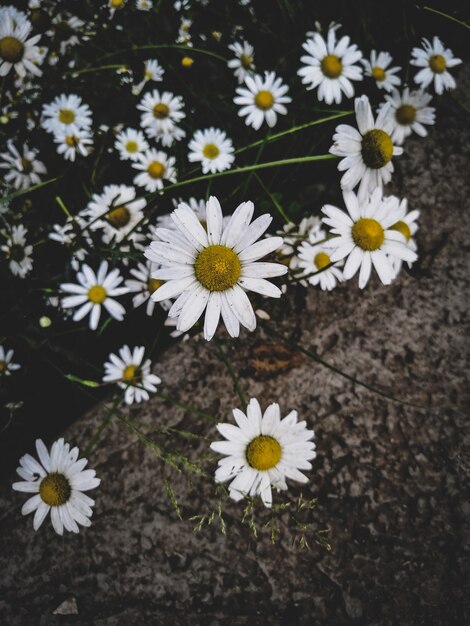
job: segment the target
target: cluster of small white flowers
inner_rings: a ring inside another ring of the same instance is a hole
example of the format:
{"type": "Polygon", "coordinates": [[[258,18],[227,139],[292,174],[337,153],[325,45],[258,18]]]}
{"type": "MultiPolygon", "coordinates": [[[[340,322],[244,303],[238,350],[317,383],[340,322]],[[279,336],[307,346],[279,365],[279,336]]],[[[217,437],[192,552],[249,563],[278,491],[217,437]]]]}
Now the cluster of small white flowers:
{"type": "Polygon", "coordinates": [[[57,152],[63,155],[66,160],[75,161],[77,153],[85,157],[91,152],[93,144],[93,135],[91,130],[92,118],[90,109],[78,95],[72,94],[68,95],[62,94],[54,99],[50,104],[44,105],[42,113],[42,127],[53,136],[53,140],[57,145],[57,152]]]}

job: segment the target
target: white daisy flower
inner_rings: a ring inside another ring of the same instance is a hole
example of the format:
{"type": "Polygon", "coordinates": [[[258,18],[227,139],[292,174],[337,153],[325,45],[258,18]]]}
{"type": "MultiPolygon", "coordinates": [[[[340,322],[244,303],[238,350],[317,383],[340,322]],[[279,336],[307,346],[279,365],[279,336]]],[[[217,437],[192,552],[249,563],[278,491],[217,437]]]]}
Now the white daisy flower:
{"type": "Polygon", "coordinates": [[[310,234],[309,241],[304,241],[300,246],[298,252],[298,268],[303,271],[303,278],[310,284],[314,286],[319,285],[322,290],[332,290],[336,287],[337,283],[344,281],[342,272],[337,265],[332,265],[331,256],[331,249],[327,247],[325,240],[327,234],[320,228],[318,228],[310,234]]]}
{"type": "Polygon", "coordinates": [[[153,4],[151,0],[136,0],[136,1],[135,5],[138,10],[145,11],[149,11],[153,8],[153,4]]]}
{"type": "Polygon", "coordinates": [[[88,105],[83,103],[80,96],[73,94],[66,95],[62,94],[54,99],[51,103],[43,106],[41,126],[48,132],[52,134],[63,130],[71,133],[85,129],[90,129],[92,122],[91,111],[88,105]]]}
{"type": "Polygon", "coordinates": [[[278,257],[288,264],[289,268],[294,269],[298,267],[298,260],[297,251],[300,245],[304,240],[308,240],[311,231],[317,229],[320,225],[320,219],[315,216],[303,217],[299,224],[290,222],[284,225],[282,231],[278,231],[277,234],[283,237],[283,244],[277,252],[278,257]]]}
{"type": "Polygon", "coordinates": [[[410,63],[412,65],[423,68],[415,75],[414,80],[421,88],[425,89],[432,83],[437,94],[441,94],[446,90],[450,90],[456,88],[456,81],[447,69],[452,68],[461,63],[461,59],[454,57],[451,49],[446,49],[438,37],[434,36],[432,42],[425,38],[422,39],[422,48],[413,48],[410,63]]]}
{"type": "Polygon", "coordinates": [[[223,423],[217,424],[217,429],[226,440],[211,443],[211,449],[225,456],[218,463],[215,479],[218,483],[231,481],[229,487],[229,494],[233,500],[238,501],[246,497],[260,496],[265,507],[272,507],[272,487],[278,491],[287,490],[286,478],[302,483],[308,483],[308,478],[299,470],[309,470],[313,467],[309,461],[316,457],[314,438],[314,431],[308,429],[305,421],[298,422],[298,412],[294,410],[281,420],[280,406],[274,402],[262,413],[259,403],[256,399],[251,399],[244,414],[240,409],[233,409],[233,415],[237,425],[223,423]]]}
{"type": "Polygon", "coordinates": [[[88,156],[91,152],[93,148],[93,134],[87,129],[71,131],[65,130],[57,130],[54,135],[54,141],[57,145],[57,152],[63,155],[65,159],[74,162],[76,157],[77,153],[84,157],[88,156]]]}
{"type": "Polygon", "coordinates": [[[11,375],[11,372],[16,371],[22,367],[18,364],[13,362],[14,350],[12,349],[6,351],[0,343],[0,376],[7,376],[11,375]]]}
{"type": "Polygon", "coordinates": [[[77,275],[78,284],[72,283],[64,283],[60,285],[61,292],[72,294],[62,298],[61,304],[64,309],[77,308],[73,316],[73,321],[79,321],[90,313],[89,327],[93,330],[97,328],[101,314],[102,305],[112,317],[120,321],[124,318],[125,308],[113,298],[128,292],[127,288],[118,286],[123,280],[118,269],[114,269],[108,273],[108,261],[102,261],[96,274],[88,265],[83,264],[77,275]]]}
{"type": "Polygon", "coordinates": [[[403,149],[394,145],[391,136],[393,125],[389,115],[390,103],[386,104],[380,111],[375,122],[367,95],[355,99],[355,110],[358,130],[351,126],[343,124],[338,125],[333,138],[334,142],[329,152],[343,158],[338,165],[338,170],[342,171],[347,170],[341,179],[341,187],[345,190],[353,190],[359,182],[359,190],[358,194],[361,200],[366,198],[377,187],[381,188],[390,181],[394,169],[391,157],[403,154],[403,149]]]}
{"type": "Polygon", "coordinates": [[[0,154],[0,159],[4,162],[0,163],[0,168],[10,170],[5,173],[4,178],[5,183],[11,183],[15,189],[26,189],[41,182],[40,175],[48,172],[44,164],[35,158],[39,151],[33,148],[31,150],[25,142],[22,148],[22,155],[10,140],[7,144],[9,153],[0,154]]]}
{"type": "Polygon", "coordinates": [[[135,347],[132,352],[126,344],[119,351],[119,356],[112,354],[109,355],[109,361],[104,364],[105,374],[103,377],[103,382],[116,382],[120,388],[125,390],[124,399],[127,404],[139,403],[149,399],[149,392],[154,393],[157,391],[157,385],[161,383],[161,379],[157,376],[151,373],[151,362],[149,358],[144,361],[145,347],[135,347]]]}
{"type": "Polygon", "coordinates": [[[144,87],[148,81],[159,82],[163,80],[164,70],[160,65],[156,59],[149,59],[144,61],[144,76],[142,80],[139,84],[133,86],[132,91],[133,95],[139,95],[144,87]]]}
{"type": "MultiPolygon", "coordinates": [[[[398,145],[402,145],[407,137],[413,132],[422,137],[427,136],[427,131],[424,125],[434,125],[435,121],[435,108],[427,106],[433,97],[422,90],[418,90],[410,92],[407,86],[401,94],[395,89],[391,95],[385,95],[386,102],[390,103],[389,115],[393,125],[391,136],[393,142],[398,145]]],[[[387,103],[381,103],[378,110],[379,112],[387,103]]]]}
{"type": "Polygon", "coordinates": [[[331,205],[324,206],[322,210],[325,215],[323,222],[331,227],[331,233],[338,236],[331,239],[324,243],[332,250],[330,258],[333,263],[347,258],[343,271],[343,276],[347,280],[353,277],[360,268],[359,277],[359,288],[364,288],[369,280],[373,265],[383,285],[390,284],[394,276],[391,260],[394,257],[411,262],[417,259],[416,253],[407,247],[405,238],[402,233],[391,228],[398,220],[400,213],[399,209],[382,198],[382,192],[378,187],[367,201],[360,201],[353,192],[347,191],[343,195],[348,214],[331,205]]]}
{"type": "Polygon", "coordinates": [[[140,155],[138,161],[132,163],[132,167],[142,172],[134,178],[134,183],[140,187],[144,187],[147,191],[152,192],[163,189],[163,181],[167,180],[172,183],[176,182],[175,157],[170,157],[165,153],[153,148],[140,155]]]}
{"type": "Polygon", "coordinates": [[[254,210],[253,202],[244,202],[237,208],[224,229],[221,207],[216,197],[209,197],[206,208],[206,219],[207,229],[203,227],[191,208],[182,202],[172,214],[172,218],[178,230],[158,228],[154,231],[157,241],[152,242],[144,254],[150,261],[161,264],[162,268],[151,274],[153,278],[166,281],[151,297],[156,301],[178,297],[169,312],[169,317],[178,318],[177,331],[186,332],[199,320],[205,309],[204,337],[209,341],[214,335],[221,315],[229,334],[233,337],[239,336],[240,324],[252,331],[256,328],[256,317],[245,290],[251,290],[266,296],[280,297],[282,291],[264,278],[284,275],[288,269],[279,263],[255,263],[261,258],[276,250],[282,243],[282,237],[271,237],[257,242],[272,221],[272,217],[266,213],[250,224],[254,210]]]}
{"type": "MultiPolygon", "coordinates": [[[[419,209],[408,212],[408,202],[406,198],[401,200],[393,195],[383,199],[390,204],[396,212],[397,221],[389,229],[400,232],[405,238],[407,247],[415,253],[417,252],[417,245],[414,236],[418,229],[417,219],[419,218],[420,213],[419,209]]],[[[402,259],[397,257],[390,258],[394,274],[394,279],[399,273],[402,266],[402,259]]],[[[413,261],[407,261],[408,267],[412,266],[413,261]]]]}
{"type": "Polygon", "coordinates": [[[10,11],[5,11],[0,20],[0,76],[6,76],[13,67],[19,77],[24,78],[28,73],[37,76],[41,76],[42,72],[38,66],[39,56],[37,43],[40,39],[40,35],[36,35],[28,39],[30,33],[32,29],[32,24],[27,20],[21,20],[17,22],[10,11]]]}
{"type": "Polygon", "coordinates": [[[112,241],[120,242],[131,233],[135,233],[135,228],[144,217],[143,210],[147,204],[145,198],[136,198],[136,191],[134,187],[123,185],[106,185],[101,194],[93,194],[92,198],[82,215],[90,220],[90,226],[91,230],[103,229],[103,242],[108,243],[112,241]]]}
{"type": "Polygon", "coordinates": [[[35,512],[33,523],[34,530],[38,530],[50,511],[52,526],[57,534],[62,535],[64,530],[75,533],[79,533],[79,525],[87,527],[91,525],[92,508],[94,501],[82,492],[97,488],[101,481],[96,476],[95,470],[85,469],[88,462],[84,457],[78,460],[79,450],[76,446],[70,450],[70,445],[61,438],[53,443],[49,453],[42,439],[36,440],[36,446],[39,462],[29,454],[22,456],[17,472],[23,480],[12,484],[13,490],[35,494],[26,501],[22,508],[23,516],[35,512]]]}
{"type": "Polygon", "coordinates": [[[131,128],[127,128],[120,131],[116,137],[116,140],[114,145],[120,156],[120,160],[130,160],[134,161],[138,160],[139,155],[149,149],[149,146],[141,130],[135,130],[131,128]]]}
{"type": "Polygon", "coordinates": [[[307,85],[308,90],[318,88],[317,97],[319,101],[324,101],[328,104],[335,102],[339,104],[342,100],[342,92],[348,98],[352,98],[354,94],[354,88],[351,81],[362,81],[362,68],[358,63],[363,56],[356,44],[350,45],[350,38],[346,36],[341,37],[337,42],[336,37],[336,32],[338,25],[329,28],[326,41],[319,32],[311,32],[303,47],[307,54],[301,57],[301,62],[305,64],[297,72],[302,79],[302,83],[307,85]]]}
{"type": "Polygon", "coordinates": [[[389,67],[393,60],[392,56],[387,52],[381,52],[377,53],[375,50],[371,50],[370,60],[364,59],[362,61],[366,76],[372,77],[376,82],[377,87],[386,91],[390,92],[401,84],[401,80],[399,76],[395,75],[402,69],[399,66],[389,67]]]}
{"type": "Polygon", "coordinates": [[[9,6],[0,7],[0,24],[9,17],[13,21],[13,25],[16,26],[20,25],[28,21],[28,17],[26,13],[22,11],[17,9],[11,5],[7,5],[9,6]]]}
{"type": "MultiPolygon", "coordinates": [[[[131,275],[135,278],[130,279],[126,279],[125,284],[129,293],[136,293],[133,297],[133,307],[137,308],[146,302],[146,315],[152,316],[155,306],[155,301],[151,297],[156,290],[164,284],[164,281],[158,280],[151,276],[160,266],[147,260],[146,264],[138,263],[137,267],[130,270],[131,275]]],[[[171,308],[172,303],[169,299],[159,302],[163,309],[167,311],[171,308]]]]}
{"type": "Polygon", "coordinates": [[[228,61],[228,67],[234,70],[234,73],[240,84],[244,83],[246,76],[252,75],[255,69],[254,60],[254,47],[245,41],[241,43],[235,42],[227,47],[235,54],[235,58],[228,61]]]}
{"type": "Polygon", "coordinates": [[[188,158],[190,162],[201,162],[203,174],[220,172],[230,168],[235,158],[233,154],[234,150],[232,142],[223,131],[211,127],[203,131],[199,130],[195,131],[193,139],[189,142],[189,153],[188,158]]]}
{"type": "MultiPolygon", "coordinates": [[[[143,97],[137,108],[143,112],[141,119],[141,125],[148,136],[157,140],[163,140],[166,136],[173,137],[174,133],[174,128],[185,116],[183,109],[183,99],[179,96],[175,96],[170,92],[165,91],[161,93],[156,89],[151,92],[147,92],[143,97]]],[[[180,129],[180,134],[185,132],[180,129]]]]}
{"type": "Polygon", "coordinates": [[[265,120],[270,128],[276,126],[278,114],[287,115],[287,109],[284,105],[293,101],[290,97],[285,95],[288,91],[288,86],[282,83],[282,79],[276,76],[274,72],[265,72],[264,79],[261,75],[245,76],[245,87],[239,87],[235,90],[238,95],[234,98],[234,103],[241,106],[238,114],[241,118],[246,116],[245,124],[251,126],[257,131],[265,120]]]}
{"type": "Polygon", "coordinates": [[[11,232],[6,244],[0,248],[5,253],[9,263],[9,267],[13,275],[23,278],[32,270],[33,262],[32,255],[33,249],[32,245],[27,245],[26,235],[28,231],[22,224],[16,226],[12,226],[11,232]]]}

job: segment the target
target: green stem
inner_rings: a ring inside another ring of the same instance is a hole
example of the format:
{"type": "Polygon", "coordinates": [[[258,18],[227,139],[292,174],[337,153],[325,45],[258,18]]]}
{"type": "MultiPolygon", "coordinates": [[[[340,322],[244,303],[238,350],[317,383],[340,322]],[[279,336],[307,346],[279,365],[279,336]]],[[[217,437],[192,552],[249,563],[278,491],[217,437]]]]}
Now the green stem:
{"type": "Polygon", "coordinates": [[[278,202],[273,194],[269,190],[265,185],[259,175],[255,173],[254,175],[257,180],[264,191],[267,194],[278,211],[288,225],[290,221],[279,202],[278,202]]]}
{"type": "Polygon", "coordinates": [[[470,28],[470,25],[465,22],[458,19],[450,15],[438,10],[431,7],[425,6],[420,7],[424,10],[431,12],[444,17],[459,24],[464,27],[468,29],[470,28]]]}
{"type": "Polygon", "coordinates": [[[262,145],[264,142],[269,143],[276,141],[284,137],[310,127],[322,124],[332,120],[348,116],[353,114],[353,111],[342,111],[338,113],[294,127],[288,130],[282,131],[271,135],[267,138],[256,141],[235,151],[235,154],[239,154],[249,149],[262,145]]]}
{"type": "Polygon", "coordinates": [[[160,392],[156,392],[158,393],[152,399],[160,399],[163,401],[167,401],[176,406],[185,410],[197,416],[202,417],[213,423],[218,423],[220,420],[213,416],[198,409],[192,405],[180,402],[167,395],[160,392]]]}

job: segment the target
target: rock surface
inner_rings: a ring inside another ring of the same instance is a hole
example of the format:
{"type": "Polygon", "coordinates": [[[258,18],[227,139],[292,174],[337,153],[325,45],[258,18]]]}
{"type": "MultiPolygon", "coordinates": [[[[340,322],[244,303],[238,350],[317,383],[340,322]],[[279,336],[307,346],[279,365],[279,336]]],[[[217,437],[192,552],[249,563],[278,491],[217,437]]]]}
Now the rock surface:
{"type": "MultiPolygon", "coordinates": [[[[222,498],[222,513],[228,530],[223,535],[217,510],[218,498],[211,480],[171,468],[115,418],[89,458],[101,479],[92,527],[76,536],[57,537],[48,523],[34,534],[31,518],[21,518],[20,509],[25,495],[11,492],[9,480],[0,486],[0,622],[13,626],[71,624],[265,624],[354,624],[416,626],[459,626],[470,622],[468,583],[469,524],[468,479],[470,466],[469,397],[465,375],[468,335],[470,205],[468,201],[468,117],[453,103],[439,106],[439,123],[427,139],[410,140],[399,162],[394,191],[409,198],[410,208],[420,208],[419,263],[390,287],[380,286],[376,279],[361,293],[354,279],[330,294],[301,290],[268,307],[274,321],[235,342],[222,341],[247,396],[257,396],[263,404],[278,400],[285,413],[293,407],[315,428],[318,453],[308,486],[292,485],[288,496],[278,495],[275,502],[290,502],[293,513],[298,496],[318,499],[316,509],[299,511],[296,523],[288,511],[277,513],[281,536],[271,545],[268,512],[254,509],[260,536],[256,541],[248,524],[240,522],[243,506],[222,498]],[[269,328],[313,351],[329,363],[366,383],[419,407],[395,401],[353,383],[267,333],[269,328]],[[196,533],[190,517],[215,510],[214,520],[196,533]],[[165,488],[165,481],[173,487],[183,520],[179,519],[165,488]],[[300,523],[306,523],[309,550],[300,548],[300,523]]],[[[157,370],[164,380],[163,392],[222,420],[229,419],[231,408],[240,405],[232,381],[217,355],[217,347],[196,336],[169,349],[157,370]]],[[[212,424],[186,410],[157,399],[125,413],[143,433],[153,426],[192,431],[198,438],[171,437],[171,446],[212,472],[216,461],[208,450],[209,442],[217,437],[212,424]]],[[[99,406],[65,432],[67,440],[87,443],[102,421],[106,407],[99,406]]],[[[148,435],[164,447],[169,445],[169,434],[148,435]]]]}

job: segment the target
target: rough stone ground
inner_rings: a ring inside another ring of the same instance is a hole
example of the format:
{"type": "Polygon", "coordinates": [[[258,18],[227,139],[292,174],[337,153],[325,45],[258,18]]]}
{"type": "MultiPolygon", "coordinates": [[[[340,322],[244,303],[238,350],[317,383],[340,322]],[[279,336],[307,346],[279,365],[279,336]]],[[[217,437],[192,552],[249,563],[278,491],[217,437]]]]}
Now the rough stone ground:
{"type": "MultiPolygon", "coordinates": [[[[469,526],[468,478],[470,469],[469,400],[465,372],[468,349],[469,244],[470,208],[468,201],[468,118],[456,104],[440,105],[438,126],[426,140],[410,140],[399,163],[395,189],[422,211],[418,238],[420,258],[411,274],[404,272],[393,286],[384,288],[375,281],[361,294],[353,280],[330,295],[310,289],[305,300],[302,291],[268,307],[277,323],[270,325],[285,336],[313,350],[336,367],[425,409],[394,402],[347,380],[309,358],[295,353],[261,329],[225,345],[247,395],[256,396],[265,404],[278,400],[286,412],[295,406],[315,429],[318,452],[307,488],[292,485],[289,495],[293,508],[298,496],[318,499],[317,508],[296,513],[297,520],[310,523],[307,533],[310,550],[299,549],[299,528],[286,511],[280,515],[280,539],[273,546],[266,528],[256,542],[248,525],[240,522],[242,507],[223,498],[222,507],[228,533],[222,534],[217,517],[197,534],[188,518],[218,506],[212,482],[167,468],[163,472],[173,486],[184,521],[179,521],[162,482],[162,462],[115,419],[89,459],[101,478],[92,527],[76,536],[56,537],[47,522],[37,534],[19,512],[24,495],[11,492],[9,480],[0,487],[0,622],[11,625],[48,624],[262,624],[355,624],[415,626],[459,626],[470,623],[468,578],[469,526]],[[329,541],[331,551],[320,545],[320,536],[329,541]]],[[[172,347],[164,357],[163,392],[224,420],[238,403],[231,380],[212,345],[197,337],[172,347]]],[[[194,432],[208,439],[177,439],[178,450],[213,471],[215,458],[208,455],[208,443],[214,436],[213,426],[197,416],[157,399],[129,414],[141,428],[169,426],[194,432]]],[[[100,405],[64,433],[69,441],[87,442],[103,419],[105,408],[100,405]]],[[[270,520],[269,512],[255,509],[258,527],[270,520]]],[[[155,438],[166,446],[167,435],[155,438]]],[[[466,100],[461,89],[456,97],[466,100]]]]}

